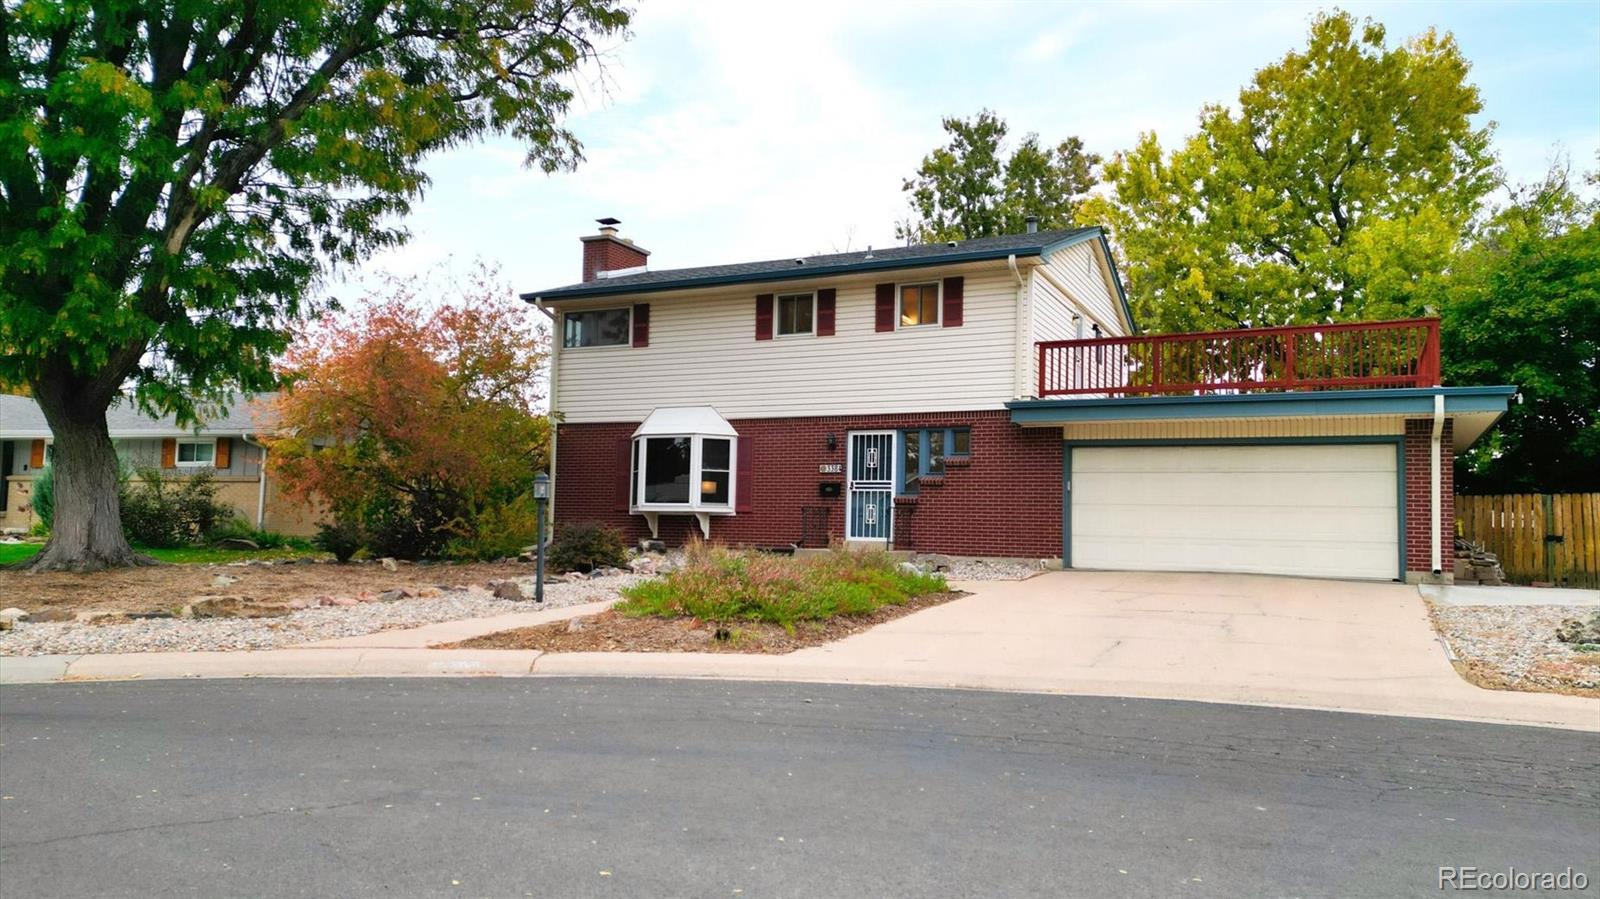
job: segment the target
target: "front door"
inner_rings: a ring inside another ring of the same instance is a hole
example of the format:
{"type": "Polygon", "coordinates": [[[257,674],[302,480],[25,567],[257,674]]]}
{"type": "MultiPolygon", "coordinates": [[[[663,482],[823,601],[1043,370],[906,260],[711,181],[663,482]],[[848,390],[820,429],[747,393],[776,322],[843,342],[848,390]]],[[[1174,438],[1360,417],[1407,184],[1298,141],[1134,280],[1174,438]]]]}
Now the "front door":
{"type": "Polygon", "coordinates": [[[846,521],[846,539],[882,541],[887,545],[892,541],[892,520],[895,483],[894,431],[849,433],[846,521]]]}

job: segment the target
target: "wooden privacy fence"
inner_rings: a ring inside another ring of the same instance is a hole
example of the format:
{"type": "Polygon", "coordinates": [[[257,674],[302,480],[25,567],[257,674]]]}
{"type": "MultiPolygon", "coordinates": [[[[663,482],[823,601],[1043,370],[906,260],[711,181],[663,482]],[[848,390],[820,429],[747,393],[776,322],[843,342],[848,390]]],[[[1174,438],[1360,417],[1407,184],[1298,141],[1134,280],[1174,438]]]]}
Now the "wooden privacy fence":
{"type": "Polygon", "coordinates": [[[1482,544],[1485,550],[1497,555],[1508,580],[1515,583],[1548,582],[1559,586],[1600,588],[1600,493],[1566,494],[1456,495],[1455,504],[1458,532],[1465,539],[1482,544]]]}

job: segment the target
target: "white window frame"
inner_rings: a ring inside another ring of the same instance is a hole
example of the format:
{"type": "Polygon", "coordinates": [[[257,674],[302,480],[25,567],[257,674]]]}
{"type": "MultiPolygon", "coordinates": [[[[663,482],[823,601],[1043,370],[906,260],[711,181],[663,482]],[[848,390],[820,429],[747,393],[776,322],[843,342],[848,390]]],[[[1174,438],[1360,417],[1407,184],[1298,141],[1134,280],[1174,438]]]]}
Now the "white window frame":
{"type": "Polygon", "coordinates": [[[174,452],[174,466],[182,468],[215,467],[216,451],[216,438],[176,438],[174,452]],[[181,461],[181,448],[185,445],[192,445],[196,446],[207,445],[211,446],[211,458],[203,461],[181,461]]]}
{"type": "Polygon", "coordinates": [[[633,490],[630,496],[630,513],[688,513],[733,514],[737,504],[738,438],[731,435],[678,433],[674,434],[647,434],[632,438],[638,453],[638,470],[630,473],[633,480],[633,490]],[[690,467],[690,501],[683,503],[644,502],[647,462],[647,454],[640,442],[651,439],[687,439],[691,441],[690,467]],[[727,503],[707,503],[700,500],[700,483],[703,479],[702,448],[704,440],[726,440],[729,444],[729,486],[727,503]]]}
{"type": "Polygon", "coordinates": [[[918,279],[897,282],[895,286],[895,301],[894,312],[895,330],[915,331],[927,327],[936,327],[942,325],[943,279],[924,280],[918,279]],[[902,322],[903,297],[902,292],[903,288],[913,286],[924,287],[930,285],[934,286],[936,295],[934,320],[921,322],[913,325],[907,325],[902,322]]]}
{"type": "Polygon", "coordinates": [[[630,348],[633,342],[633,309],[631,305],[625,306],[610,306],[565,310],[561,312],[560,329],[562,333],[561,352],[612,350],[630,348]],[[626,314],[628,323],[625,333],[625,338],[620,344],[599,344],[591,346],[566,346],[565,341],[565,321],[567,316],[573,314],[614,312],[622,310],[626,314]]]}
{"type": "Polygon", "coordinates": [[[817,291],[799,291],[776,294],[774,298],[774,310],[773,334],[776,339],[815,337],[817,332],[817,291]],[[811,330],[784,334],[781,330],[782,312],[782,299],[787,298],[805,297],[809,296],[811,303],[811,330]]]}

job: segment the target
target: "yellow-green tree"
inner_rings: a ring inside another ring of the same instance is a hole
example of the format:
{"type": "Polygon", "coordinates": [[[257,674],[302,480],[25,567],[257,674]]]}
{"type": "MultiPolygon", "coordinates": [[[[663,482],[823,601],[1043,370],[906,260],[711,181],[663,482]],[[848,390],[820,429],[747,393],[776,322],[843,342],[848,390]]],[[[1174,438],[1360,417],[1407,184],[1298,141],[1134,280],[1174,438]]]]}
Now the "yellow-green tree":
{"type": "Polygon", "coordinates": [[[0,10],[0,385],[26,385],[36,398],[54,434],[57,502],[54,530],[33,567],[85,569],[139,563],[119,524],[116,461],[104,418],[112,399],[131,386],[143,406],[193,420],[199,399],[273,385],[272,360],[288,341],[290,324],[317,310],[309,289],[328,270],[404,240],[398,221],[428,182],[420,163],[428,154],[492,134],[511,134],[525,145],[528,164],[550,171],[575,165],[580,156],[578,140],[561,124],[573,96],[569,79],[605,39],[624,33],[630,14],[613,0],[8,0],[0,10]]]}
{"type": "Polygon", "coordinates": [[[1330,321],[1413,313],[1439,283],[1497,177],[1489,143],[1491,127],[1476,127],[1471,119],[1483,106],[1454,38],[1430,30],[1391,48],[1382,25],[1338,12],[1317,17],[1305,47],[1258,71],[1233,106],[1211,105],[1202,110],[1198,132],[1167,153],[1152,132],[1105,165],[1104,177],[1115,193],[1090,199],[1078,215],[1082,221],[1108,224],[1118,245],[1137,318],[1150,330],[1191,330],[1330,321]]]}

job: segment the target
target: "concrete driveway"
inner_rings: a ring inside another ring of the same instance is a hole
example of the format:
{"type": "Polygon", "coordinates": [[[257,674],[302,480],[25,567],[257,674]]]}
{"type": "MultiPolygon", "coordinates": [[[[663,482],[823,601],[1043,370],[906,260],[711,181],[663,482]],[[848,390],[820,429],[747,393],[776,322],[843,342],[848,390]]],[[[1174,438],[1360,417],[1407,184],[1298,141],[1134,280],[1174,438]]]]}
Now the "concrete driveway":
{"type": "Polygon", "coordinates": [[[1052,572],[1020,582],[972,582],[959,585],[975,595],[906,617],[836,643],[780,656],[585,653],[542,656],[534,666],[535,673],[723,676],[993,688],[1261,704],[1600,729],[1600,700],[1553,695],[1482,690],[1460,679],[1435,636],[1416,588],[1397,584],[1242,575],[1160,573],[1052,572]]]}

